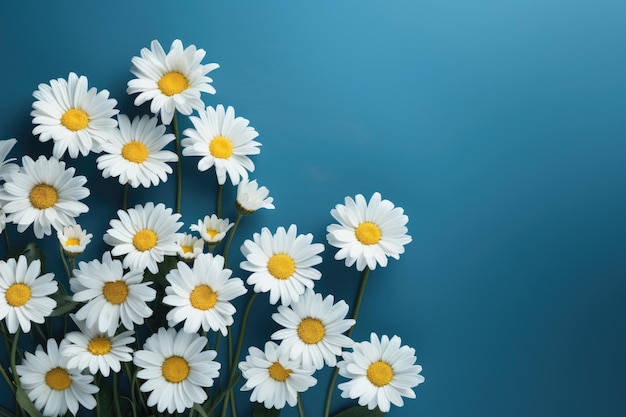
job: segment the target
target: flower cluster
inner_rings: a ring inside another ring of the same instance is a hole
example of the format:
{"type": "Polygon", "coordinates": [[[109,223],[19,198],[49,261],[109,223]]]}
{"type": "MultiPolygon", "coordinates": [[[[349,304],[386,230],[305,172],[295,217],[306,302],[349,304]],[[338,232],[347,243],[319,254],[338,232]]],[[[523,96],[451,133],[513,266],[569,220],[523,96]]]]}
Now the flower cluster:
{"type": "Polygon", "coordinates": [[[9,365],[0,364],[0,371],[17,402],[16,415],[49,416],[77,415],[79,409],[109,408],[116,415],[147,415],[178,414],[207,416],[236,410],[233,390],[250,391],[250,401],[277,414],[286,406],[299,406],[300,395],[317,384],[316,372],[326,367],[334,368],[324,414],[329,417],[333,385],[339,375],[346,380],[337,385],[343,397],[356,400],[354,407],[364,415],[371,411],[384,413],[415,396],[413,389],[424,381],[413,348],[401,344],[400,337],[371,333],[370,340],[358,342],[351,338],[369,272],[400,256],[409,242],[404,211],[376,192],[368,199],[360,193],[329,210],[336,223],[327,226],[326,242],[337,249],[334,258],[364,273],[354,306],[315,291],[325,248],[311,233],[303,233],[293,224],[271,230],[265,226],[239,246],[244,260],[234,267],[229,264],[228,253],[241,220],[259,210],[275,208],[268,189],[249,177],[256,170],[252,157],[260,153],[259,133],[229,105],[205,106],[201,93],[216,94],[209,73],[220,66],[202,63],[207,52],[175,39],[167,53],[157,40],[133,58],[127,92],[138,106],[148,102],[151,113],[133,117],[121,113],[108,91],[90,87],[86,76],[73,74],[38,85],[32,110],[33,136],[41,142],[52,142],[51,156],[8,158],[18,140],[0,140],[0,233],[5,234],[7,250],[0,261],[0,331],[5,338],[9,365]],[[122,202],[104,235],[96,238],[84,228],[83,215],[89,212],[87,180],[65,157],[75,160],[96,153],[96,166],[103,178],[117,178],[122,202]],[[184,160],[196,162],[199,176],[214,171],[217,191],[215,211],[186,226],[182,221],[180,167],[184,160]],[[279,326],[262,346],[250,346],[242,353],[244,334],[254,299],[264,292],[275,311],[270,318],[279,326]],[[66,272],[47,272],[36,241],[21,249],[12,249],[9,234],[32,232],[37,240],[54,239],[66,272]],[[128,208],[129,188],[156,188],[175,174],[177,183],[173,207],[161,201],[146,201],[128,208]],[[228,181],[236,190],[233,221],[222,215],[222,192],[228,181]],[[93,241],[106,248],[97,259],[78,260],[93,241]],[[38,346],[29,346],[20,333],[31,333],[38,346]],[[240,318],[235,304],[240,297],[247,300],[240,318]],[[185,116],[191,127],[178,131],[179,118],[185,116]],[[232,330],[238,320],[239,334],[232,330]]]}

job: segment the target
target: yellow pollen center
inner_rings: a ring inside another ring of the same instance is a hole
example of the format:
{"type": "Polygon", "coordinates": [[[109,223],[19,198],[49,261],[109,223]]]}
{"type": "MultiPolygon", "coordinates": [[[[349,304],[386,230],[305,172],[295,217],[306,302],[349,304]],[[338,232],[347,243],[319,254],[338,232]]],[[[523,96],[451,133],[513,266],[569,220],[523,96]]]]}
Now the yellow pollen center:
{"type": "Polygon", "coordinates": [[[371,364],[367,370],[367,377],[370,382],[377,387],[381,387],[386,385],[390,383],[394,375],[392,367],[387,363],[383,361],[378,361],[371,364]]]}
{"type": "Polygon", "coordinates": [[[57,191],[53,186],[46,184],[39,184],[34,186],[31,190],[29,194],[29,199],[33,207],[42,210],[53,207],[58,200],[58,195],[57,191]]]}
{"type": "Polygon", "coordinates": [[[206,229],[206,235],[207,233],[212,240],[216,235],[220,234],[218,233],[220,232],[214,229],[206,229]]]}
{"type": "Polygon", "coordinates": [[[134,235],[133,240],[133,244],[138,251],[146,251],[151,249],[155,247],[157,243],[157,235],[152,230],[144,229],[139,231],[134,235]]]}
{"type": "Polygon", "coordinates": [[[190,295],[190,302],[193,307],[200,310],[208,310],[212,308],[216,305],[217,301],[217,293],[213,291],[211,287],[205,284],[201,284],[194,288],[190,295]]]}
{"type": "Polygon", "coordinates": [[[172,356],[164,360],[161,370],[163,376],[169,383],[178,383],[184,381],[188,377],[189,373],[189,366],[187,361],[183,358],[179,356],[172,356]]]}
{"type": "Polygon", "coordinates": [[[136,141],[132,141],[125,144],[122,149],[121,153],[122,157],[131,162],[139,164],[147,160],[149,153],[148,149],[145,144],[136,141]]]}
{"type": "Polygon", "coordinates": [[[89,118],[86,112],[80,109],[74,108],[68,110],[62,115],[60,120],[61,124],[71,131],[78,131],[83,129],[87,127],[89,122],[89,118]]]}
{"type": "Polygon", "coordinates": [[[62,391],[70,387],[72,380],[68,372],[64,369],[60,367],[56,367],[47,372],[45,376],[45,381],[48,386],[53,389],[58,391],[62,391]]]}
{"type": "Polygon", "coordinates": [[[65,246],[75,246],[80,244],[80,240],[77,238],[68,238],[65,243],[65,246]]]}
{"type": "Polygon", "coordinates": [[[269,373],[270,377],[277,381],[282,382],[288,379],[288,378],[293,371],[289,369],[285,369],[279,362],[274,362],[269,368],[269,373]]]}
{"type": "Polygon", "coordinates": [[[381,237],[381,231],[378,226],[371,222],[362,222],[355,230],[355,234],[358,241],[364,245],[372,245],[376,244],[380,241],[381,237]]]}
{"type": "Polygon", "coordinates": [[[87,348],[90,353],[94,355],[104,355],[110,352],[112,347],[109,339],[105,337],[96,337],[92,339],[88,344],[87,348]]]}
{"type": "Polygon", "coordinates": [[[278,279],[282,280],[290,278],[296,270],[294,260],[288,255],[283,253],[279,253],[272,256],[269,260],[267,266],[268,270],[272,276],[278,279]]]}
{"type": "Polygon", "coordinates": [[[193,253],[193,246],[185,245],[181,245],[182,252],[185,254],[188,253],[193,253]]]}
{"type": "Polygon", "coordinates": [[[167,96],[172,96],[180,93],[184,91],[189,87],[189,83],[186,77],[181,73],[176,71],[172,71],[162,76],[158,82],[158,86],[162,93],[167,96]]]}
{"type": "Polygon", "coordinates": [[[309,317],[302,320],[298,326],[297,331],[299,337],[304,343],[309,344],[316,344],[323,340],[325,333],[325,328],[322,322],[318,319],[309,317]]]}
{"type": "Polygon", "coordinates": [[[103,288],[103,294],[106,300],[112,304],[117,305],[123,303],[127,299],[128,295],[128,287],[124,281],[119,280],[117,281],[112,281],[106,282],[103,288]]]}
{"type": "Polygon", "coordinates": [[[214,158],[226,159],[230,157],[233,153],[233,146],[231,140],[223,136],[219,135],[212,139],[209,145],[209,150],[211,154],[214,158]]]}
{"type": "Polygon", "coordinates": [[[31,290],[29,286],[25,284],[21,283],[15,283],[10,286],[5,293],[5,297],[8,304],[13,307],[21,307],[27,303],[31,296],[31,290]]]}

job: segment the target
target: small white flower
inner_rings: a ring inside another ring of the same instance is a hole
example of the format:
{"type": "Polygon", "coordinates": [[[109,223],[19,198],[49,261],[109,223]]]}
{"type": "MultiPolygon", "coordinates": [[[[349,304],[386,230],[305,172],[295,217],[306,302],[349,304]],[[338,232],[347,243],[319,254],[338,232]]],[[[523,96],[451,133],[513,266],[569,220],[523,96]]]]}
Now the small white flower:
{"type": "Polygon", "coordinates": [[[197,225],[191,225],[190,230],[199,232],[203,240],[209,245],[217,245],[223,240],[229,230],[233,227],[234,223],[229,223],[229,219],[220,219],[214,214],[210,216],[205,216],[203,220],[198,220],[197,225]]]}
{"type": "Polygon", "coordinates": [[[238,183],[236,198],[236,209],[242,214],[247,215],[252,213],[261,208],[270,209],[274,209],[273,198],[269,196],[269,190],[264,186],[259,187],[256,180],[250,181],[243,179],[238,183]]]}
{"type": "Polygon", "coordinates": [[[62,229],[57,231],[57,237],[64,251],[68,256],[73,257],[77,256],[82,253],[83,253],[87,246],[91,241],[93,236],[90,232],[89,234],[77,224],[63,227],[62,229]]]}
{"type": "Polygon", "coordinates": [[[32,131],[33,135],[39,135],[40,142],[54,141],[53,154],[55,158],[60,159],[67,150],[71,158],[75,158],[80,154],[84,156],[91,152],[99,152],[101,143],[107,140],[110,131],[117,126],[117,121],[113,118],[119,111],[115,108],[117,101],[109,98],[109,93],[106,89],[97,92],[96,88],[88,89],[88,78],[71,72],[67,79],[60,78],[51,80],[49,85],[41,83],[32,95],[38,100],[33,103],[33,110],[31,114],[35,127],[32,131]]]}
{"type": "Polygon", "coordinates": [[[9,163],[15,160],[15,158],[7,159],[8,154],[17,142],[16,138],[9,139],[0,141],[0,180],[7,180],[11,175],[19,170],[19,166],[17,164],[9,163]]]}
{"type": "Polygon", "coordinates": [[[178,258],[187,261],[193,261],[199,255],[203,252],[204,245],[204,241],[190,234],[183,233],[181,239],[177,243],[177,252],[178,258]]]}

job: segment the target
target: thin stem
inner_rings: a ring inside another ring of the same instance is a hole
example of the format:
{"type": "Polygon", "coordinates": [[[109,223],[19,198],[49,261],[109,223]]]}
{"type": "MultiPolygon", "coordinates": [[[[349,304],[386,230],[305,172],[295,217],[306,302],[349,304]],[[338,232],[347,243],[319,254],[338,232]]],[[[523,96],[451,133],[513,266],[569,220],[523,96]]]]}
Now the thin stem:
{"type": "Polygon", "coordinates": [[[231,229],[225,245],[223,253],[224,261],[224,267],[227,267],[228,263],[228,253],[234,236],[240,222],[243,217],[242,213],[238,213],[238,215],[236,219],[232,228],[231,229]]]}
{"type": "Polygon", "coordinates": [[[119,377],[117,373],[113,373],[112,378],[112,384],[113,398],[114,406],[116,413],[118,416],[122,416],[122,415],[119,398],[118,381],[118,377],[119,377]]]}
{"type": "Polygon", "coordinates": [[[305,417],[305,414],[301,396],[299,392],[297,395],[297,404],[300,417],[305,417]]]}
{"type": "Polygon", "coordinates": [[[69,266],[65,257],[65,254],[63,249],[63,245],[59,240],[59,252],[64,268],[65,269],[68,280],[71,278],[71,272],[69,266]]]}
{"type": "Polygon", "coordinates": [[[218,218],[221,218],[221,212],[223,196],[223,184],[218,184],[217,192],[216,207],[216,214],[218,218]]]}
{"type": "Polygon", "coordinates": [[[7,247],[7,253],[10,253],[12,250],[12,248],[8,231],[8,229],[5,225],[4,235],[7,247]]]}
{"type": "Polygon", "coordinates": [[[178,123],[177,116],[177,112],[174,112],[173,120],[172,121],[172,125],[175,137],[175,148],[178,159],[176,166],[176,212],[181,214],[182,194],[182,160],[180,139],[178,123]]]}
{"type": "Polygon", "coordinates": [[[10,357],[10,364],[12,372],[14,376],[14,382],[17,388],[21,388],[21,384],[18,375],[16,366],[17,360],[17,349],[18,341],[20,333],[16,332],[13,336],[12,344],[11,348],[10,357]]]}
{"type": "Polygon", "coordinates": [[[124,183],[122,198],[122,210],[126,210],[128,205],[128,193],[129,185],[127,182],[125,185],[124,183]]]}
{"type": "Polygon", "coordinates": [[[0,365],[0,372],[7,383],[13,394],[15,395],[15,387],[12,380],[9,377],[5,369],[4,370],[4,366],[0,365]]]}

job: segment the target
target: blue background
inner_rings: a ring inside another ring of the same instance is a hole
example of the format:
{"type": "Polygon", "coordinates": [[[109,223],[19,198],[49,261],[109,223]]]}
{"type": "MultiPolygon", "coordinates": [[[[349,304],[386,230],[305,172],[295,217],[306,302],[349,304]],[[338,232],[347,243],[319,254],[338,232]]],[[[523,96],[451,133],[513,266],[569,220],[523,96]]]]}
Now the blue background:
{"type": "MultiPolygon", "coordinates": [[[[167,48],[175,37],[208,51],[204,63],[217,62],[222,67],[212,73],[217,95],[204,97],[206,104],[230,104],[260,132],[261,151],[253,177],[271,190],[277,208],[245,219],[233,248],[264,226],[273,229],[293,223],[325,244],[325,227],[334,221],[328,211],[346,196],[378,192],[406,210],[412,240],[401,259],[371,274],[354,338],[362,341],[372,332],[402,336],[403,343],[415,347],[426,381],[402,409],[392,408],[392,416],[626,416],[626,274],[626,163],[626,2],[614,0],[545,0],[277,1],[255,2],[177,1],[123,1],[89,2],[70,0],[61,2],[13,2],[4,5],[0,20],[1,64],[0,137],[21,139],[13,156],[51,151],[30,135],[32,95],[38,84],[74,71],[89,77],[90,85],[109,90],[124,113],[140,113],[125,92],[131,58],[156,38],[167,48]]],[[[319,291],[353,302],[360,274],[332,258],[336,250],[326,244],[319,291]]],[[[96,239],[86,255],[97,258],[105,246],[98,241],[114,214],[109,196],[117,181],[88,177],[92,194],[87,201],[100,220],[85,225],[96,239]]],[[[195,175],[195,161],[185,167],[184,221],[189,224],[210,211],[213,203],[204,191],[214,185],[213,175],[195,175]]],[[[303,395],[308,415],[319,417],[328,374],[321,372],[319,386],[303,395]]],[[[256,301],[259,322],[250,333],[249,342],[261,346],[276,325],[262,318],[264,303],[256,301]]],[[[347,405],[335,393],[334,411],[347,405]]],[[[91,156],[83,162],[83,170],[93,169],[91,156]]],[[[131,202],[141,202],[142,193],[131,193],[131,202]]],[[[32,240],[31,230],[15,239],[32,240]]],[[[172,180],[161,188],[167,197],[172,180]]],[[[225,201],[232,201],[232,190],[226,190],[225,201]]],[[[241,255],[233,249],[233,260],[239,262],[241,255]]]]}

